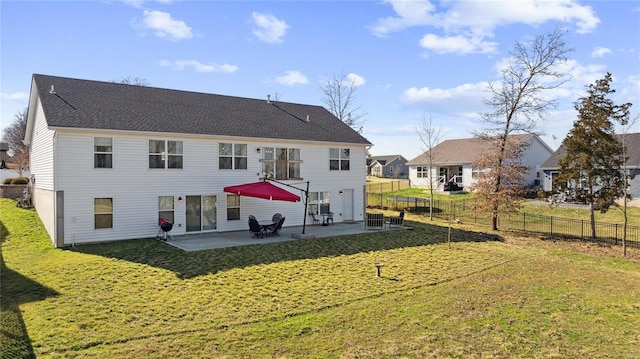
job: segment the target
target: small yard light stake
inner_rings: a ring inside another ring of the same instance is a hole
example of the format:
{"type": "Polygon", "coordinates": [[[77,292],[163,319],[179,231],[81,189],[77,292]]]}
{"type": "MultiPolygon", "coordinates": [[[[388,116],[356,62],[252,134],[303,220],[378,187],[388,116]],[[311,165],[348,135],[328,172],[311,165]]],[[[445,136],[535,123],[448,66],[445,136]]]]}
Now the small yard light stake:
{"type": "Polygon", "coordinates": [[[377,277],[381,277],[381,267],[385,264],[381,263],[377,262],[378,263],[374,263],[375,268],[376,266],[377,272],[377,277]]]}

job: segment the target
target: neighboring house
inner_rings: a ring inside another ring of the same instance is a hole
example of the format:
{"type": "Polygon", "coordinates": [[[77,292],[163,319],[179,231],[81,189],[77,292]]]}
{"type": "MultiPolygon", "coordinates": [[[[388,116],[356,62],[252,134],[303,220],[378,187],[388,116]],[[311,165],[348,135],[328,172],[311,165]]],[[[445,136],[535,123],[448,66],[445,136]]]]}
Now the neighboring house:
{"type": "MultiPolygon", "coordinates": [[[[475,138],[459,139],[445,140],[433,148],[433,167],[429,169],[429,151],[426,152],[407,162],[409,169],[409,177],[412,187],[428,188],[431,186],[430,175],[434,180],[437,191],[468,191],[481,169],[474,168],[473,163],[480,154],[487,149],[488,144],[475,138]]],[[[524,151],[521,163],[529,169],[524,178],[524,184],[528,187],[540,186],[538,168],[536,168],[554,152],[538,135],[522,134],[517,136],[531,145],[524,151]]]]}
{"type": "Polygon", "coordinates": [[[55,246],[67,246],[72,244],[154,237],[158,231],[159,219],[169,219],[173,224],[172,235],[224,231],[246,230],[249,237],[248,216],[253,215],[259,220],[270,219],[277,212],[286,217],[285,226],[302,226],[304,218],[304,196],[302,191],[275,184],[302,197],[302,202],[286,202],[239,196],[222,191],[225,186],[256,182],[268,174],[281,183],[304,189],[309,183],[309,208],[334,213],[335,222],[363,220],[366,173],[366,151],[371,143],[322,107],[318,106],[235,97],[34,74],[32,80],[25,142],[30,148],[34,206],[55,246]]]}
{"type": "Polygon", "coordinates": [[[370,156],[369,175],[372,176],[390,178],[408,178],[408,168],[406,164],[407,162],[406,158],[400,155],[389,155],[385,156],[370,156]]]}
{"type": "MultiPolygon", "coordinates": [[[[633,177],[630,182],[629,194],[634,198],[640,198],[640,133],[631,133],[624,135],[624,142],[627,149],[627,154],[628,158],[626,164],[627,172],[633,177]]],[[[553,190],[555,177],[559,174],[559,160],[566,155],[566,148],[562,145],[539,167],[543,174],[542,186],[545,191],[549,191],[553,190]]],[[[622,134],[618,134],[617,137],[619,141],[623,140],[622,134]]]]}

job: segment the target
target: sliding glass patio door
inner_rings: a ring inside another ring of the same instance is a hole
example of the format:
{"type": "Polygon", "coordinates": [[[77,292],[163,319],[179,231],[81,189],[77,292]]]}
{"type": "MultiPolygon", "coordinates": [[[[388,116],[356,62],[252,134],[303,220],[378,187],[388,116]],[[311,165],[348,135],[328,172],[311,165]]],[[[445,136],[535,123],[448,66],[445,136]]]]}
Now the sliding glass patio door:
{"type": "Polygon", "coordinates": [[[196,232],[214,230],[217,228],[217,215],[216,196],[186,196],[186,232],[196,232]]]}

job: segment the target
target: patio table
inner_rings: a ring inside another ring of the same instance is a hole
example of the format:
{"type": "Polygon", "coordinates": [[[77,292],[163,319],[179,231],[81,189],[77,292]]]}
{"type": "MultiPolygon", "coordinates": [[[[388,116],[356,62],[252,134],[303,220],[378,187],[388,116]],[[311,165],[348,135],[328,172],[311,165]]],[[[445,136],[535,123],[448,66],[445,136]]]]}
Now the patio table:
{"type": "Polygon", "coordinates": [[[262,230],[265,234],[268,234],[268,230],[276,225],[277,223],[271,220],[264,220],[258,222],[262,230]]]}

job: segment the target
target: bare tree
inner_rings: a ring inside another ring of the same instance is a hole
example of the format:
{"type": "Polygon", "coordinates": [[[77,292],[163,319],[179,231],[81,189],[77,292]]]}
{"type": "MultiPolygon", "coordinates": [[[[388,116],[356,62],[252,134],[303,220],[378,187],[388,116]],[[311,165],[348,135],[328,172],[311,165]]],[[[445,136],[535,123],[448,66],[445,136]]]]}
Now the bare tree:
{"type": "Polygon", "coordinates": [[[437,187],[438,181],[433,165],[437,157],[437,153],[436,146],[441,142],[443,135],[441,126],[435,127],[431,115],[427,118],[423,113],[419,124],[416,127],[416,131],[423,146],[423,151],[425,152],[428,169],[428,176],[430,197],[429,216],[430,220],[433,220],[433,201],[435,188],[437,187]]]}
{"type": "Polygon", "coordinates": [[[11,161],[14,165],[14,169],[18,174],[18,176],[22,177],[24,172],[25,171],[29,170],[29,151],[27,146],[17,152],[11,157],[11,161]]]}
{"type": "Polygon", "coordinates": [[[14,116],[14,121],[5,129],[3,134],[2,141],[7,143],[9,148],[10,155],[13,156],[21,151],[27,147],[23,142],[26,133],[27,117],[27,107],[20,112],[16,113],[14,116]]]}
{"type": "Polygon", "coordinates": [[[351,76],[341,73],[330,78],[326,77],[321,84],[320,88],[324,96],[323,101],[327,106],[329,111],[335,116],[358,132],[362,132],[367,113],[362,110],[361,106],[356,103],[357,98],[356,93],[360,86],[356,77],[351,76]]]}
{"type": "Polygon", "coordinates": [[[114,80],[111,82],[130,85],[145,86],[150,86],[150,82],[144,78],[136,77],[133,78],[129,76],[126,77],[119,80],[114,80]]]}
{"type": "MultiPolygon", "coordinates": [[[[566,55],[571,51],[563,40],[564,30],[557,28],[552,32],[538,36],[526,43],[516,42],[508,64],[502,72],[501,82],[489,84],[490,98],[484,98],[485,104],[491,108],[492,112],[481,114],[481,118],[488,126],[476,135],[479,139],[484,140],[491,146],[493,153],[474,165],[477,168],[489,168],[481,185],[475,186],[475,191],[480,194],[480,201],[476,201],[480,207],[490,207],[492,215],[492,229],[497,230],[497,221],[499,210],[512,208],[521,198],[500,195],[500,192],[510,187],[515,181],[513,169],[507,164],[520,161],[523,153],[523,147],[519,150],[512,148],[513,144],[509,140],[510,135],[517,133],[536,133],[536,122],[550,109],[556,106],[556,100],[544,96],[543,92],[559,87],[567,81],[566,75],[558,70],[558,66],[566,61],[566,55]],[[480,203],[483,199],[490,202],[480,203]]],[[[521,140],[518,145],[525,145],[521,140]]],[[[521,167],[522,172],[527,170],[521,167]]]]}
{"type": "Polygon", "coordinates": [[[627,244],[626,240],[627,236],[628,218],[628,203],[631,198],[628,192],[630,184],[630,181],[633,177],[628,168],[628,149],[627,138],[630,130],[637,122],[640,116],[640,115],[636,115],[632,120],[621,122],[620,137],[622,148],[622,171],[624,176],[623,178],[624,182],[623,197],[623,232],[622,236],[623,256],[626,257],[627,253],[627,244]]]}

